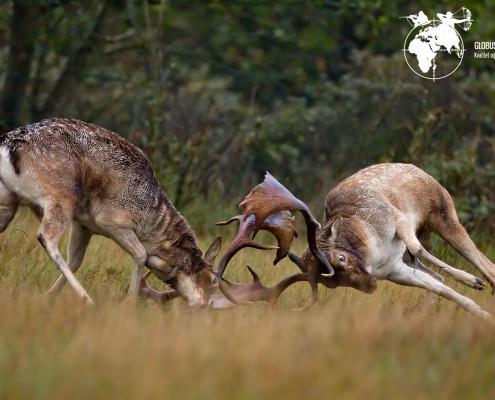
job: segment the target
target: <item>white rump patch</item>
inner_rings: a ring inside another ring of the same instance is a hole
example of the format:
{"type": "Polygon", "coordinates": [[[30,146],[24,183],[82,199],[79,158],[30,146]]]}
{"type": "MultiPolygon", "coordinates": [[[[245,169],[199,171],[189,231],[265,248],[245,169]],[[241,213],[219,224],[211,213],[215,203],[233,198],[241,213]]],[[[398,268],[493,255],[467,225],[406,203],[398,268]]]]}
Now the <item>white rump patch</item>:
{"type": "Polygon", "coordinates": [[[6,187],[11,191],[15,193],[20,197],[25,199],[34,204],[44,207],[45,204],[45,200],[39,187],[30,176],[22,173],[18,175],[16,174],[13,166],[10,160],[9,150],[4,147],[0,147],[0,177],[6,187]]]}

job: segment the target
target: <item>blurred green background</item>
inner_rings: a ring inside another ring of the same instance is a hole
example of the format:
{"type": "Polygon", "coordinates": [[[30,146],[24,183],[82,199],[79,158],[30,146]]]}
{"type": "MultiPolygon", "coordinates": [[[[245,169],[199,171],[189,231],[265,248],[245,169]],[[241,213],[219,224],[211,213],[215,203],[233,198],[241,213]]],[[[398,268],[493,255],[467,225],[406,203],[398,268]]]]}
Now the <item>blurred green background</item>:
{"type": "Polygon", "coordinates": [[[234,207],[268,169],[298,196],[315,206],[320,214],[325,195],[337,181],[361,168],[376,162],[412,162],[433,175],[454,195],[460,218],[471,232],[490,230],[495,226],[493,164],[495,147],[492,103],[495,97],[494,60],[474,59],[473,41],[489,41],[495,34],[494,2],[397,1],[266,0],[128,0],[64,0],[0,0],[0,132],[52,116],[71,117],[99,124],[120,134],[142,148],[150,158],[167,194],[180,210],[206,203],[221,208],[234,207]],[[469,32],[460,31],[467,51],[459,69],[448,78],[432,82],[416,76],[405,63],[401,49],[411,26],[399,17],[424,11],[431,19],[439,12],[455,11],[463,5],[471,10],[474,21],[469,32]]]}
{"type": "MultiPolygon", "coordinates": [[[[204,250],[219,233],[227,243],[235,236],[235,227],[215,227],[214,223],[238,214],[237,205],[268,170],[321,217],[325,196],[335,183],[362,167],[379,162],[411,162],[425,169],[442,183],[454,197],[459,216],[481,250],[493,261],[495,250],[491,237],[495,227],[494,132],[493,113],[495,60],[474,58],[473,42],[495,39],[495,2],[397,1],[203,0],[0,0],[0,133],[50,116],[71,117],[97,123],[125,137],[146,151],[166,192],[192,225],[204,250]],[[464,6],[471,10],[474,23],[468,32],[460,31],[467,52],[461,65],[451,77],[433,82],[414,75],[403,58],[402,45],[412,26],[399,17],[424,11],[431,20],[437,13],[453,12],[464,6]]],[[[309,295],[308,284],[295,285],[282,295],[277,312],[267,313],[263,303],[210,313],[185,313],[178,301],[162,309],[120,303],[130,279],[132,259],[108,239],[96,238],[90,247],[77,277],[98,304],[87,309],[68,287],[55,300],[42,295],[59,276],[55,266],[35,238],[38,224],[28,212],[20,212],[0,241],[0,399],[161,399],[360,399],[470,399],[495,398],[493,329],[443,299],[424,312],[417,311],[425,291],[382,282],[372,297],[352,289],[320,290],[320,302],[306,313],[289,313],[291,307],[304,305],[309,295]]],[[[248,250],[238,253],[227,273],[233,281],[248,282],[247,263],[254,267],[266,284],[273,284],[297,269],[288,259],[273,267],[273,253],[248,250]]],[[[447,277],[448,284],[495,315],[495,304],[488,292],[474,291],[447,277]]],[[[453,249],[436,241],[434,254],[449,264],[475,272],[453,249]]],[[[300,255],[305,247],[302,234],[293,248],[300,255]]],[[[60,245],[66,249],[66,235],[60,245]]]]}

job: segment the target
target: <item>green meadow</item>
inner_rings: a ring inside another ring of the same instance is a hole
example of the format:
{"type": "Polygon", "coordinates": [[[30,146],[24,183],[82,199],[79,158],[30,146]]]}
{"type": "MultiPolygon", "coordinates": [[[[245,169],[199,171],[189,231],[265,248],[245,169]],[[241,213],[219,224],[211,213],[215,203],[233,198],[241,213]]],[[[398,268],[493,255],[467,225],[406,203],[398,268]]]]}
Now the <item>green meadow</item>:
{"type": "MultiPolygon", "coordinates": [[[[446,399],[491,398],[495,397],[494,329],[442,298],[426,310],[420,307],[425,291],[382,282],[375,294],[367,295],[351,289],[330,290],[320,286],[319,303],[306,312],[295,312],[290,309],[303,305],[310,295],[309,287],[302,282],[284,292],[274,312],[261,303],[224,310],[187,312],[179,299],[164,307],[145,301],[135,306],[122,302],[132,267],[131,258],[108,239],[94,236],[77,277],[97,303],[92,307],[82,304],[68,286],[55,298],[43,295],[59,275],[55,267],[36,240],[37,220],[25,210],[20,212],[0,240],[0,399],[82,399],[95,398],[246,399],[357,398],[446,399]]],[[[241,252],[234,258],[227,272],[228,278],[244,282],[250,279],[245,264],[253,265],[267,285],[297,270],[287,259],[275,267],[271,263],[274,254],[249,249],[241,252]]],[[[495,302],[489,291],[478,292],[447,279],[447,283],[495,314],[495,302]]],[[[436,242],[435,253],[449,263],[476,272],[451,249],[436,242]]],[[[495,248],[482,242],[480,246],[493,260],[495,248]]],[[[200,246],[205,249],[214,236],[199,237],[200,246]]],[[[234,230],[219,230],[225,240],[233,238],[234,230]]],[[[304,251],[304,243],[298,238],[295,251],[304,251]]],[[[67,238],[65,234],[60,246],[65,249],[67,238]]],[[[163,287],[152,278],[151,282],[155,288],[163,287]]]]}

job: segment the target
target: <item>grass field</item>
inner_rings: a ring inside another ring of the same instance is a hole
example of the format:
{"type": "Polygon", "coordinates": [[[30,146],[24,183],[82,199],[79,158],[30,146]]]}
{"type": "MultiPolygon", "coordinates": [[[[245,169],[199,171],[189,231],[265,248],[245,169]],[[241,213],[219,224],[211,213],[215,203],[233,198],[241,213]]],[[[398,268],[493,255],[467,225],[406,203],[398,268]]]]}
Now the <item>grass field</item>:
{"type": "MultiPolygon", "coordinates": [[[[163,398],[178,399],[358,399],[482,399],[495,398],[495,331],[446,300],[441,300],[426,312],[417,312],[414,307],[423,301],[424,291],[381,282],[376,293],[367,295],[348,289],[330,290],[320,287],[319,303],[307,312],[291,312],[290,308],[304,304],[310,293],[308,285],[300,284],[289,289],[281,298],[276,311],[270,313],[263,303],[227,310],[190,313],[183,310],[179,300],[163,309],[147,303],[133,307],[121,301],[131,274],[131,259],[109,240],[96,237],[92,240],[83,265],[77,277],[97,302],[95,308],[82,305],[68,287],[56,298],[47,298],[42,294],[57,278],[58,272],[35,239],[38,223],[26,212],[21,211],[0,240],[0,399],[86,399],[90,398],[149,399],[163,398]]],[[[271,283],[296,270],[288,261],[272,267],[273,254],[247,249],[237,255],[228,272],[230,279],[246,281],[250,278],[243,266],[248,263],[257,269],[264,281],[271,283]]],[[[495,313],[495,301],[488,291],[478,292],[448,280],[450,286],[473,299],[486,310],[495,313]]],[[[451,250],[437,244],[435,254],[453,265],[463,267],[469,265],[451,250]]],[[[495,259],[495,247],[479,246],[490,258],[495,259]]],[[[201,247],[205,249],[212,238],[200,238],[201,247]]],[[[227,240],[234,231],[218,230],[227,240]]],[[[301,240],[295,250],[303,251],[301,240]]],[[[66,237],[60,245],[65,249],[66,237]]]]}

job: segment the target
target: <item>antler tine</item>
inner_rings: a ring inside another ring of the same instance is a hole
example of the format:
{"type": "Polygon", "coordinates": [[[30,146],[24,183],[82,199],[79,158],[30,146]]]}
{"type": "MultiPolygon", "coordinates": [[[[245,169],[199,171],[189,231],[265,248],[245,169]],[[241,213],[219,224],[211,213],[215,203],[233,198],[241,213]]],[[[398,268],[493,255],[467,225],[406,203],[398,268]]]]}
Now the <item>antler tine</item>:
{"type": "Polygon", "coordinates": [[[326,271],[322,276],[333,276],[334,272],[333,268],[325,255],[318,247],[316,241],[316,229],[322,228],[316,220],[307,206],[302,201],[298,199],[279,182],[267,171],[264,181],[253,189],[239,206],[245,209],[244,215],[255,215],[254,236],[261,228],[263,223],[270,215],[283,210],[297,210],[301,211],[305,219],[307,227],[307,238],[309,247],[311,252],[323,265],[326,271]]]}
{"type": "Polygon", "coordinates": [[[220,277],[222,276],[230,259],[241,249],[247,247],[251,247],[264,250],[280,249],[278,246],[272,246],[259,243],[256,242],[251,239],[251,234],[253,233],[255,225],[255,215],[253,214],[246,217],[244,215],[236,216],[227,221],[217,223],[217,225],[227,225],[234,221],[238,221],[240,224],[237,236],[229,246],[222,257],[217,268],[216,274],[220,277]]]}
{"type": "Polygon", "coordinates": [[[209,297],[209,305],[215,308],[229,308],[241,304],[248,304],[256,300],[264,300],[262,294],[268,289],[263,286],[257,274],[248,266],[247,266],[253,277],[253,281],[247,284],[235,283],[223,278],[221,279],[229,286],[228,297],[223,291],[223,296],[219,294],[214,294],[209,297]],[[252,299],[254,293],[257,293],[256,299],[252,299]],[[249,297],[247,300],[245,296],[249,297]],[[234,299],[230,297],[236,297],[234,299]]]}
{"type": "Polygon", "coordinates": [[[257,273],[248,265],[247,267],[253,277],[253,281],[252,285],[259,289],[260,285],[263,289],[262,293],[253,292],[254,296],[247,296],[246,300],[250,302],[258,300],[263,300],[269,303],[270,309],[274,308],[277,301],[281,294],[291,285],[298,282],[308,281],[310,283],[312,290],[312,295],[308,303],[303,307],[293,310],[296,311],[304,311],[314,305],[318,297],[318,289],[317,282],[318,276],[318,271],[311,271],[304,273],[298,273],[285,278],[274,286],[268,288],[268,287],[263,286],[257,273]]]}
{"type": "Polygon", "coordinates": [[[147,280],[152,271],[148,271],[141,279],[140,284],[138,295],[143,298],[149,298],[153,300],[158,303],[164,304],[169,301],[178,297],[180,297],[180,295],[177,291],[173,290],[161,291],[162,292],[157,291],[150,287],[147,280]]]}
{"type": "Polygon", "coordinates": [[[303,311],[308,309],[316,303],[318,296],[318,287],[317,283],[319,271],[309,271],[304,273],[298,273],[285,278],[274,286],[268,289],[270,291],[269,296],[269,300],[270,308],[273,309],[278,299],[282,293],[286,289],[293,284],[299,282],[307,281],[311,284],[312,294],[310,299],[306,305],[293,311],[303,311]]]}
{"type": "Polygon", "coordinates": [[[223,297],[220,295],[212,295],[210,298],[210,304],[215,308],[228,308],[238,304],[249,304],[256,301],[264,301],[268,303],[271,310],[273,309],[278,299],[284,290],[296,282],[308,281],[312,289],[312,295],[308,303],[304,307],[294,310],[297,311],[306,310],[317,302],[318,292],[317,280],[319,271],[311,271],[304,273],[300,273],[292,275],[284,279],[277,284],[271,287],[267,287],[262,284],[258,275],[249,265],[247,267],[253,277],[252,283],[242,284],[234,283],[224,280],[230,287],[228,293],[233,299],[227,296],[223,297]]]}

